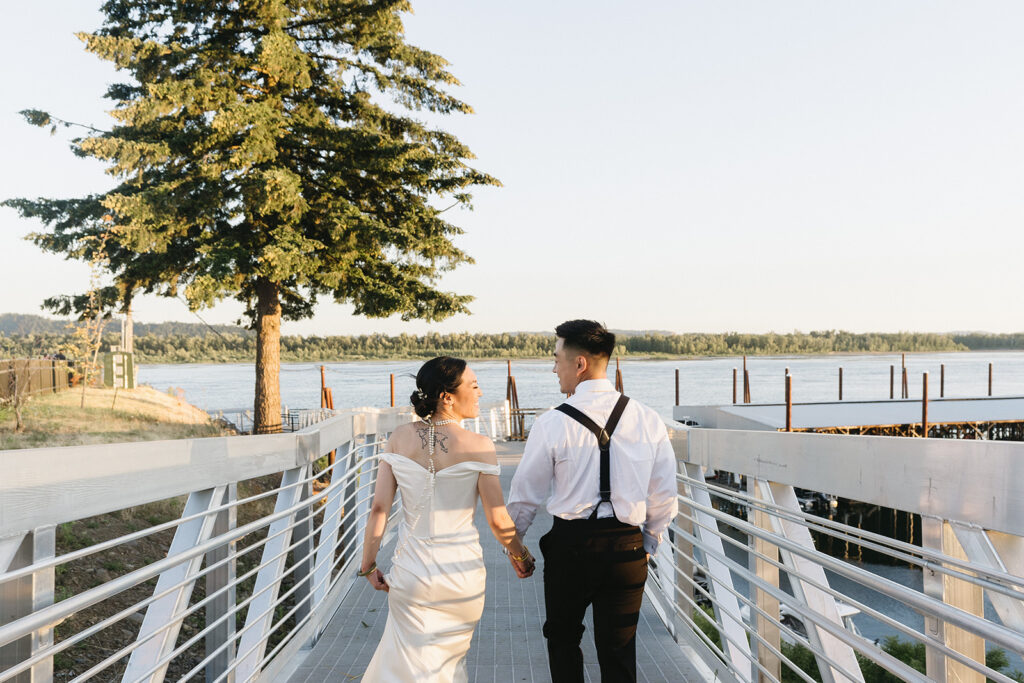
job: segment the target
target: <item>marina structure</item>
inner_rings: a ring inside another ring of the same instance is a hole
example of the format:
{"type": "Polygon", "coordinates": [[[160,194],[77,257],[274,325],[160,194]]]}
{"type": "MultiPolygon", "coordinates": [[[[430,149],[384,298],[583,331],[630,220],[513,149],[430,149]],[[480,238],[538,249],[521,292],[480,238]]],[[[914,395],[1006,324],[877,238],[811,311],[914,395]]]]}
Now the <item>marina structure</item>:
{"type": "MultiPolygon", "coordinates": [[[[651,564],[640,630],[650,636],[638,653],[641,680],[782,681],[872,681],[882,670],[905,680],[1012,681],[1016,656],[1024,647],[1024,444],[986,439],[899,438],[795,431],[834,427],[827,406],[792,411],[792,432],[778,431],[780,408],[748,405],[700,413],[695,406],[678,407],[669,428],[676,456],[680,512],[651,564]],[[798,489],[820,491],[918,516],[923,529],[920,546],[807,512],[797,500],[798,489]],[[825,540],[868,548],[911,576],[906,581],[824,551],[825,540]],[[888,641],[871,636],[880,629],[925,654],[923,672],[888,641]],[[986,650],[1004,651],[1012,668],[986,666],[986,650]],[[734,473],[745,487],[727,487],[707,476],[718,471],[734,473]]],[[[372,634],[382,623],[386,600],[355,576],[380,446],[396,425],[415,419],[407,408],[341,410],[294,433],[0,452],[0,681],[52,681],[57,667],[63,680],[324,681],[359,677],[361,656],[374,646],[372,634]],[[67,522],[186,495],[182,516],[57,555],[55,534],[67,522]],[[130,547],[157,533],[169,535],[165,554],[79,582],[76,591],[56,595],[55,578],[71,574],[85,558],[130,547]],[[118,647],[88,650],[96,637],[113,628],[119,634],[118,647]],[[76,654],[89,650],[88,664],[76,665],[76,654]],[[103,608],[124,595],[140,596],[103,608]]],[[[472,681],[547,680],[538,603],[539,577],[521,582],[502,575],[492,556],[488,611],[470,655],[472,681]]],[[[496,438],[509,471],[517,460],[518,444],[506,442],[511,415],[506,407],[503,418],[468,424],[496,438]]],[[[998,422],[994,404],[963,423],[998,422]]]]}

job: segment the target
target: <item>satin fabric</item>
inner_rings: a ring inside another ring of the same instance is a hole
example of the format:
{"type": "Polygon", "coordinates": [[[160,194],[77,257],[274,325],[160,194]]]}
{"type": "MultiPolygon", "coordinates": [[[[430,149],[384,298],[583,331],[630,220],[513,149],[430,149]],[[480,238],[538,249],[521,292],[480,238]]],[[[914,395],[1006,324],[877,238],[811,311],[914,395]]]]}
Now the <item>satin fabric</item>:
{"type": "Polygon", "coordinates": [[[464,661],[473,633],[483,611],[486,575],[478,533],[473,521],[478,495],[478,478],[481,473],[499,475],[501,467],[478,462],[462,462],[437,471],[432,484],[429,471],[414,461],[401,455],[385,453],[380,457],[392,466],[402,501],[402,519],[391,570],[384,576],[390,587],[388,595],[389,613],[382,638],[362,679],[366,683],[462,683],[468,680],[464,661]]]}

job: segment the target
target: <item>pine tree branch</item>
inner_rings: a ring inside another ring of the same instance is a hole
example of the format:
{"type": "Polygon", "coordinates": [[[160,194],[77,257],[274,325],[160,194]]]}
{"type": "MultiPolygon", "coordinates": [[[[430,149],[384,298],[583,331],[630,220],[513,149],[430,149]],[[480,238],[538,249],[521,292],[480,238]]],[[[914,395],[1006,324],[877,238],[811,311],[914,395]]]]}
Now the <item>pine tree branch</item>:
{"type": "Polygon", "coordinates": [[[66,128],[74,126],[83,128],[98,133],[110,135],[113,132],[96,128],[90,125],[66,120],[38,110],[23,110],[19,112],[26,120],[29,124],[41,127],[51,126],[54,130],[58,124],[66,128]]]}

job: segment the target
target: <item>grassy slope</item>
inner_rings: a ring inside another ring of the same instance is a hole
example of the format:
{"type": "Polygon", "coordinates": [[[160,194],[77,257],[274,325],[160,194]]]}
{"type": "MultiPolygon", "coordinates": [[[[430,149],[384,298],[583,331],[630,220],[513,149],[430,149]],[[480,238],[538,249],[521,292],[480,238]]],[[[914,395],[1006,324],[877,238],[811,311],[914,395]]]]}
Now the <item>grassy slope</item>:
{"type": "Polygon", "coordinates": [[[34,397],[24,408],[25,431],[14,434],[14,414],[8,409],[0,410],[0,450],[122,442],[206,437],[221,435],[221,429],[212,423],[205,412],[177,398],[146,387],[115,392],[111,389],[89,387],[85,393],[85,406],[81,408],[82,394],[81,388],[54,394],[44,394],[34,397]]]}

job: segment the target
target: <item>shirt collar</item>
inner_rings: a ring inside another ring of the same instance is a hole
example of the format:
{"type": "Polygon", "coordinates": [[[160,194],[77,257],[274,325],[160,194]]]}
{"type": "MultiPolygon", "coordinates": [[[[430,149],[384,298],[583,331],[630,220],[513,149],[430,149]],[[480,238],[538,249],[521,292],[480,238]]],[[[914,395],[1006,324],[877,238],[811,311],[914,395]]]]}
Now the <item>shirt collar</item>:
{"type": "Polygon", "coordinates": [[[606,378],[600,378],[583,381],[579,383],[575,390],[574,395],[578,395],[582,393],[608,392],[615,391],[613,384],[606,378]]]}

